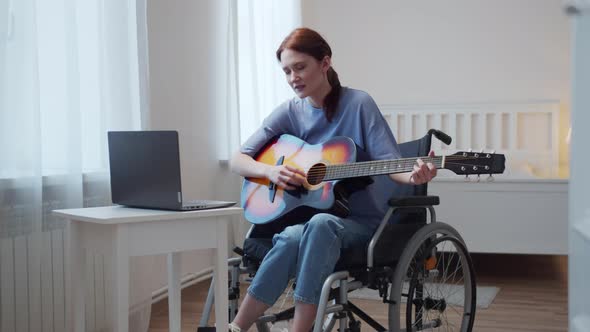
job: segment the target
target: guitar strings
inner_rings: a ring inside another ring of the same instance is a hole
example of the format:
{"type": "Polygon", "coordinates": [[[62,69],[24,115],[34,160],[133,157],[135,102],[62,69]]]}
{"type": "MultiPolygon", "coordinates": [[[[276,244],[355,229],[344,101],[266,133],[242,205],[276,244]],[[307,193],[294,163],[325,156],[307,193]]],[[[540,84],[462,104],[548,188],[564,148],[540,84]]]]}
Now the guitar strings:
{"type": "MultiPolygon", "coordinates": [[[[443,156],[435,156],[433,157],[411,158],[403,158],[392,160],[382,160],[362,162],[330,165],[326,165],[326,169],[309,170],[312,168],[304,169],[308,176],[327,175],[335,176],[355,172],[360,173],[361,170],[374,172],[376,168],[383,168],[384,171],[394,169],[400,172],[413,170],[413,167],[416,163],[417,159],[421,159],[426,163],[433,163],[440,168],[442,165],[443,156]],[[397,164],[397,167],[383,167],[384,164],[397,164]]],[[[473,164],[452,162],[452,161],[467,160],[481,159],[483,158],[472,156],[461,156],[451,155],[445,157],[445,164],[464,166],[474,166],[473,164]]],[[[385,172],[387,175],[389,172],[385,172]]]]}
{"type": "MultiPolygon", "coordinates": [[[[408,158],[397,159],[393,160],[381,160],[351,163],[337,164],[332,165],[328,164],[326,166],[327,168],[346,167],[366,167],[371,165],[382,164],[390,164],[388,163],[404,165],[412,164],[412,165],[416,163],[417,159],[422,159],[426,163],[442,163],[442,156],[437,157],[408,158]]],[[[467,160],[482,159],[477,157],[447,156],[445,161],[460,160],[467,160]]]]}
{"type": "MultiPolygon", "coordinates": [[[[442,163],[442,157],[432,157],[430,158],[412,158],[389,160],[381,160],[362,162],[349,163],[339,164],[326,164],[326,167],[330,168],[341,167],[366,167],[371,165],[380,164],[399,164],[401,165],[416,164],[417,159],[422,159],[426,163],[442,163]]],[[[459,157],[451,158],[450,156],[446,158],[446,161],[460,160],[473,159],[480,159],[473,157],[459,157]]]]}
{"type": "MultiPolygon", "coordinates": [[[[374,166],[370,168],[362,167],[348,167],[346,168],[338,167],[335,165],[324,170],[309,170],[306,174],[311,176],[323,174],[343,174],[364,171],[371,173],[380,169],[387,171],[393,170],[402,172],[405,171],[411,171],[416,164],[414,162],[413,164],[399,165],[396,167],[382,167],[374,166]]],[[[450,162],[444,163],[447,165],[466,166],[470,167],[477,166],[470,163],[450,162]]],[[[438,165],[434,165],[440,168],[442,164],[438,165]]]]}
{"type": "MultiPolygon", "coordinates": [[[[308,176],[312,178],[315,176],[321,177],[321,181],[334,180],[340,178],[354,177],[376,175],[384,175],[388,174],[409,172],[414,170],[414,165],[407,165],[403,167],[390,168],[376,169],[361,169],[363,168],[348,170],[340,170],[330,169],[325,172],[319,171],[316,172],[312,171],[308,173],[308,176]]],[[[445,163],[459,167],[466,167],[470,168],[477,165],[466,163],[445,163]]],[[[482,168],[480,174],[486,174],[489,172],[485,172],[482,168]]]]}
{"type": "MultiPolygon", "coordinates": [[[[405,158],[390,160],[380,160],[361,162],[350,163],[338,164],[328,164],[325,166],[329,168],[338,167],[364,167],[368,166],[372,164],[391,163],[406,164],[415,164],[418,159],[422,159],[426,163],[433,163],[442,162],[442,155],[437,157],[432,157],[410,158],[405,158]]],[[[447,156],[444,161],[459,160],[469,160],[480,159],[482,158],[467,156],[468,157],[460,156],[447,156]]]]}

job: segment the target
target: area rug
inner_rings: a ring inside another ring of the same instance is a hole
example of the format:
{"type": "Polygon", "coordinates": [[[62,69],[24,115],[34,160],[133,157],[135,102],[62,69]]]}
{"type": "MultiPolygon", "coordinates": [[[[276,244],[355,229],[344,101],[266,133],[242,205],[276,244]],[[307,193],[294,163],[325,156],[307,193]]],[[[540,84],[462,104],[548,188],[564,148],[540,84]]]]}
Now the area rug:
{"type": "MultiPolygon", "coordinates": [[[[477,292],[476,307],[485,309],[489,307],[500,290],[498,287],[490,286],[476,286],[477,292]]],[[[454,305],[463,305],[464,293],[463,287],[455,285],[444,285],[445,287],[449,287],[449,289],[444,289],[443,294],[451,294],[451,296],[446,299],[447,303],[454,305]]],[[[347,296],[351,299],[361,299],[376,300],[383,301],[377,290],[366,288],[351,291],[347,296]]],[[[428,291],[429,284],[425,284],[425,291],[428,291]]],[[[408,289],[407,284],[403,289],[408,289]]],[[[442,287],[438,283],[436,287],[442,287]]],[[[402,301],[405,301],[405,297],[402,297],[402,301]]]]}
{"type": "MultiPolygon", "coordinates": [[[[477,286],[477,292],[476,307],[484,309],[488,308],[492,303],[501,288],[492,286],[477,286]]],[[[349,293],[348,296],[351,299],[361,299],[382,301],[382,299],[379,295],[377,290],[366,288],[358,289],[349,293]]],[[[446,299],[449,304],[456,305],[462,305],[464,294],[462,287],[454,285],[445,285],[451,288],[443,290],[445,294],[453,294],[446,299]]],[[[274,324],[270,325],[270,332],[289,332],[289,322],[285,321],[281,321],[274,324]]],[[[428,291],[429,284],[425,284],[426,291],[428,291]]],[[[404,291],[407,292],[407,283],[404,287],[404,291]]],[[[403,296],[402,299],[405,303],[405,299],[403,296]]]]}

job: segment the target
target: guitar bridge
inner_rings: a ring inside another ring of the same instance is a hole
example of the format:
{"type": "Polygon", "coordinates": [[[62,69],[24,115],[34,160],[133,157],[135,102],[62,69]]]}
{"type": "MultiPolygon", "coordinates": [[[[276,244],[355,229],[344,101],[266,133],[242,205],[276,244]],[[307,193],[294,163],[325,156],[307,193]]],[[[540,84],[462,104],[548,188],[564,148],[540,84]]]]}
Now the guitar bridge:
{"type": "MultiPolygon", "coordinates": [[[[271,203],[274,203],[274,200],[276,196],[276,184],[271,181],[269,185],[269,199],[271,203]]],[[[282,165],[284,161],[285,156],[281,156],[277,161],[276,163],[277,167],[278,165],[282,165]]]]}

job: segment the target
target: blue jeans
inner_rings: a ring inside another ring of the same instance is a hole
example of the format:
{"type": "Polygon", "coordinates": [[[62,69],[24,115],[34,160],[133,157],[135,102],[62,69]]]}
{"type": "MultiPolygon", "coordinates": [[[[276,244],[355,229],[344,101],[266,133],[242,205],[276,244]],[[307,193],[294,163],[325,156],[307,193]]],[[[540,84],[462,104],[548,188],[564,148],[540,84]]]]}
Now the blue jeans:
{"type": "Polygon", "coordinates": [[[339,258],[341,249],[353,247],[361,247],[369,241],[374,232],[374,227],[362,224],[353,220],[340,218],[330,214],[322,213],[314,216],[306,223],[287,227],[280,233],[273,235],[273,246],[262,262],[248,290],[249,294],[258,300],[270,306],[274,304],[287,286],[289,281],[294,278],[296,282],[294,297],[296,301],[312,304],[318,304],[322,286],[327,277],[332,273],[339,258]]]}

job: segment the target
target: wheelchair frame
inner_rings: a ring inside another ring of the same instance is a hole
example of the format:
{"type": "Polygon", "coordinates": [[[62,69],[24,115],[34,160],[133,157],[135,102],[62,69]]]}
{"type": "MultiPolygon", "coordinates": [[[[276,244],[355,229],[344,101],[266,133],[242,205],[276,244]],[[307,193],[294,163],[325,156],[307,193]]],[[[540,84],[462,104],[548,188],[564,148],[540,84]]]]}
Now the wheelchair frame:
{"type": "MultiPolygon", "coordinates": [[[[363,312],[348,300],[348,293],[354,290],[368,286],[372,286],[384,291],[388,290],[382,283],[391,284],[389,294],[383,294],[383,302],[389,303],[389,324],[393,331],[401,331],[401,307],[402,285],[406,278],[403,267],[408,266],[415,254],[416,248],[422,246],[424,241],[430,239],[438,233],[454,241],[457,245],[469,271],[466,275],[467,281],[471,286],[465,289],[466,306],[471,308],[464,314],[462,331],[471,331],[475,315],[475,299],[476,295],[475,278],[472,264],[463,240],[454,228],[444,223],[436,221],[436,215],[433,205],[438,205],[438,196],[417,196],[405,198],[396,199],[398,206],[391,206],[369,243],[367,251],[367,273],[368,285],[358,280],[348,281],[351,276],[348,271],[338,271],[331,274],[323,284],[313,332],[330,331],[338,320],[339,326],[339,331],[355,331],[349,325],[353,313],[377,331],[387,331],[387,329],[363,312]],[[396,210],[404,208],[426,208],[430,215],[430,222],[423,225],[408,241],[392,275],[392,280],[379,280],[379,273],[374,264],[374,250],[390,218],[396,210]],[[324,317],[329,314],[333,314],[325,323],[324,317]],[[328,302],[337,298],[336,303],[328,305],[328,302]],[[338,282],[339,286],[334,289],[333,285],[338,282]],[[429,205],[416,204],[421,201],[429,205]]],[[[238,301],[240,296],[239,281],[240,275],[252,273],[249,269],[240,266],[242,258],[238,257],[228,260],[228,264],[231,268],[229,286],[229,319],[233,321],[238,309],[238,301]]],[[[294,316],[294,308],[289,308],[278,313],[263,315],[256,322],[257,330],[263,332],[271,332],[267,324],[290,319],[294,316]]],[[[199,325],[199,331],[205,331],[214,301],[214,281],[212,281],[199,325]]],[[[419,330],[437,327],[428,325],[433,322],[422,324],[419,330]]],[[[352,318],[352,326],[359,326],[358,322],[352,318]]]]}
{"type": "MultiPolygon", "coordinates": [[[[313,330],[314,332],[331,331],[338,321],[340,332],[348,331],[353,332],[360,331],[360,321],[355,319],[354,314],[377,331],[388,331],[388,330],[348,300],[348,292],[365,287],[377,289],[384,302],[389,305],[388,315],[389,331],[418,331],[435,329],[446,323],[439,317],[429,320],[429,311],[444,313],[448,306],[447,299],[429,294],[428,281],[433,281],[439,276],[441,268],[437,268],[441,258],[445,266],[446,242],[452,243],[451,252],[459,253],[457,258],[461,264],[461,274],[465,279],[464,283],[463,312],[460,318],[461,326],[458,331],[468,332],[472,330],[476,312],[476,286],[473,265],[464,241],[458,232],[450,225],[437,221],[434,206],[439,204],[439,196],[407,196],[388,200],[390,207],[377,228],[367,247],[366,266],[363,272],[337,271],[328,276],[322,288],[313,330]],[[429,217],[409,225],[416,226],[394,265],[377,265],[375,250],[394,213],[399,210],[418,209],[429,210],[429,217]],[[407,296],[405,321],[407,326],[402,330],[402,299],[407,296]],[[426,267],[426,261],[434,257],[435,267],[426,267]],[[409,290],[404,294],[404,285],[407,281],[409,290]],[[332,314],[326,321],[324,316],[332,314]],[[334,283],[338,283],[337,287],[333,289],[334,283]]],[[[240,275],[256,273],[252,269],[240,266],[243,259],[239,257],[228,260],[231,275],[229,282],[229,320],[232,321],[237,313],[240,294],[240,275]]],[[[295,308],[289,308],[278,313],[263,315],[256,322],[257,330],[263,332],[270,332],[268,324],[293,318],[295,308]]],[[[202,332],[215,329],[207,326],[214,300],[214,281],[212,280],[198,330],[202,332]]],[[[432,129],[423,137],[430,148],[430,134],[440,138],[441,132],[432,129]]],[[[244,256],[242,249],[236,247],[235,252],[244,256]]],[[[252,232],[254,226],[248,231],[247,239],[252,232]]],[[[445,268],[450,265],[450,257],[445,268]]],[[[459,272],[459,267],[453,273],[459,272]]]]}

